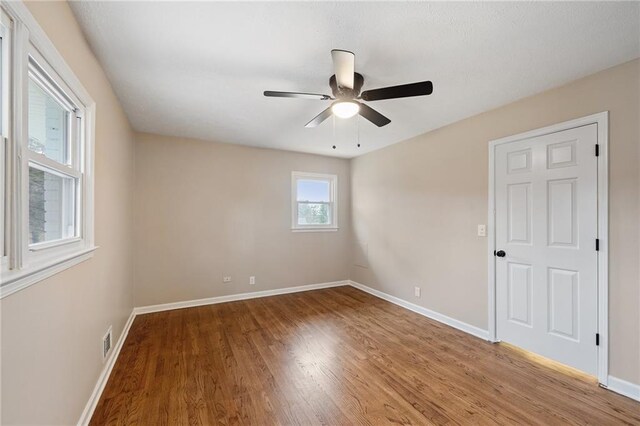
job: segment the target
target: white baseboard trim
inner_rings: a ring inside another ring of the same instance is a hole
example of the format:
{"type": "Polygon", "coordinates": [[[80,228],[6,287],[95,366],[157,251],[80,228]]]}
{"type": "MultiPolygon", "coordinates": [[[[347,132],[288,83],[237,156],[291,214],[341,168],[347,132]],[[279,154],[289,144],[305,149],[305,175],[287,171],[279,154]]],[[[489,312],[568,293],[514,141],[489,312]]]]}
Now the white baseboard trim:
{"type": "Polygon", "coordinates": [[[243,300],[286,294],[301,292],[312,290],[328,288],[349,285],[349,281],[339,281],[307,285],[270,290],[252,292],[200,299],[178,302],[139,307],[133,308],[136,315],[193,307],[222,303],[243,300]]]}
{"type": "Polygon", "coordinates": [[[431,310],[415,304],[411,303],[399,298],[380,291],[354,281],[349,281],[350,285],[372,295],[390,302],[424,316],[450,326],[457,329],[485,340],[489,340],[489,331],[482,329],[431,310]]]}
{"type": "Polygon", "coordinates": [[[626,381],[610,375],[609,374],[608,379],[607,389],[640,402],[640,385],[626,381]]]}
{"type": "Polygon", "coordinates": [[[100,375],[92,393],[79,419],[77,424],[83,426],[88,425],[110,376],[111,372],[113,368],[136,315],[134,311],[132,311],[120,335],[116,344],[112,349],[112,352],[103,369],[100,375]]]}

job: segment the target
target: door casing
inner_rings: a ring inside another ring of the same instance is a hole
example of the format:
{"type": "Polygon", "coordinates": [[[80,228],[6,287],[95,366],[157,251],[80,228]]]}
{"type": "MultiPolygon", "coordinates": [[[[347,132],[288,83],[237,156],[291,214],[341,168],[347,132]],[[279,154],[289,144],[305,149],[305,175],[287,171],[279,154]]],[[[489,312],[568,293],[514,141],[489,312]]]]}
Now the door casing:
{"type": "Polygon", "coordinates": [[[598,358],[598,380],[601,386],[607,387],[608,381],[608,120],[608,111],[599,113],[522,133],[490,141],[489,146],[488,230],[488,328],[490,341],[497,342],[496,311],[496,275],[494,249],[496,251],[495,240],[495,231],[496,227],[495,218],[495,148],[500,145],[549,134],[591,124],[597,124],[597,142],[599,146],[599,154],[597,158],[598,226],[599,250],[597,254],[598,268],[597,284],[598,292],[598,331],[599,335],[598,358]]]}

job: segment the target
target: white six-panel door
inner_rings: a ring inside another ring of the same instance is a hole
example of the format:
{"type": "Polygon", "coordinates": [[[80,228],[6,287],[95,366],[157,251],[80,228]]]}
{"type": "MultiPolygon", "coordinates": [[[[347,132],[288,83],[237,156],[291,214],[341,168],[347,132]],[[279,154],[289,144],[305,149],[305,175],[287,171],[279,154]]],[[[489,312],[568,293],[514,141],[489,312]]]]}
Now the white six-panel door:
{"type": "Polygon", "coordinates": [[[596,337],[598,322],[597,252],[595,247],[597,235],[597,159],[594,150],[597,140],[597,124],[592,124],[568,130],[496,146],[495,153],[495,232],[496,250],[501,257],[495,256],[497,338],[579,369],[593,375],[597,374],[597,354],[596,337]]]}

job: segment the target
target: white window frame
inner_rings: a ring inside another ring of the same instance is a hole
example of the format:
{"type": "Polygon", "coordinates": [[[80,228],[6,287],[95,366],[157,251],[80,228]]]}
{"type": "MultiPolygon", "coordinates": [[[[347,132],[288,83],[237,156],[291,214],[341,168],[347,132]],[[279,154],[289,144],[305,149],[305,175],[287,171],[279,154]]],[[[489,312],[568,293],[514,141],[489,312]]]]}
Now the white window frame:
{"type": "Polygon", "coordinates": [[[291,181],[291,228],[293,232],[311,232],[334,231],[338,231],[338,188],[337,190],[338,179],[337,175],[305,172],[293,171],[291,181]],[[315,180],[328,182],[330,187],[330,198],[331,224],[305,225],[298,225],[298,218],[297,183],[300,180],[315,180]]]}
{"type": "MultiPolygon", "coordinates": [[[[10,81],[11,75],[10,71],[12,40],[12,24],[9,15],[0,10],[0,33],[1,53],[0,80],[2,97],[0,100],[0,118],[1,122],[0,147],[0,182],[0,200],[5,200],[6,192],[8,170],[8,146],[10,123],[10,81]]],[[[7,242],[8,244],[7,234],[4,230],[8,229],[6,210],[9,207],[4,202],[0,207],[0,270],[7,268],[9,260],[7,242]]]]}
{"type": "Polygon", "coordinates": [[[94,169],[95,103],[83,86],[23,3],[2,1],[1,7],[11,20],[11,41],[9,121],[6,155],[2,163],[5,178],[3,199],[6,207],[4,232],[7,243],[7,252],[0,269],[0,298],[5,297],[90,258],[96,248],[94,244],[94,169]],[[55,173],[76,178],[75,207],[76,236],[59,240],[30,244],[29,233],[29,164],[38,163],[55,173]],[[28,149],[28,87],[30,75],[35,76],[41,85],[71,112],[69,131],[73,142],[69,148],[70,164],[64,165],[28,149]]]}
{"type": "MultiPolygon", "coordinates": [[[[65,239],[28,244],[29,252],[40,253],[47,249],[77,242],[82,239],[82,213],[83,189],[82,191],[84,164],[82,157],[84,108],[66,85],[44,61],[40,54],[30,46],[27,85],[27,93],[29,81],[33,80],[43,91],[57,101],[68,113],[68,159],[69,164],[60,163],[28,148],[28,127],[24,128],[26,137],[22,138],[23,170],[24,177],[22,191],[25,195],[29,193],[29,168],[36,168],[52,174],[71,178],[75,180],[75,225],[74,236],[65,239]]],[[[28,126],[28,105],[23,109],[22,124],[28,126]]],[[[29,242],[29,225],[28,220],[23,225],[25,234],[24,238],[29,242]]],[[[28,214],[29,206],[28,196],[23,197],[24,208],[28,214]]]]}

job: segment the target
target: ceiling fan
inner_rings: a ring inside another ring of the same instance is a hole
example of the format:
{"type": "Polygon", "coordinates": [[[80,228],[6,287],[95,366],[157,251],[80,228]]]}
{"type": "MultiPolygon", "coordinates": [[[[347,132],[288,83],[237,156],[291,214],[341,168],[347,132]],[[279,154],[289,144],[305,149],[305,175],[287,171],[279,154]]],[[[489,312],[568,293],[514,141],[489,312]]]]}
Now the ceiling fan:
{"type": "Polygon", "coordinates": [[[331,105],[306,124],[305,127],[316,127],[332,115],[342,118],[349,118],[359,114],[379,127],[389,124],[391,120],[360,101],[373,101],[426,95],[430,95],[434,89],[431,81],[426,81],[369,90],[360,93],[365,78],[360,74],[355,72],[355,54],[349,51],[335,49],[331,51],[335,74],[330,77],[329,84],[332,90],[333,96],[321,94],[298,92],[264,91],[264,96],[271,97],[299,98],[306,99],[329,100],[333,101],[331,105]]]}

